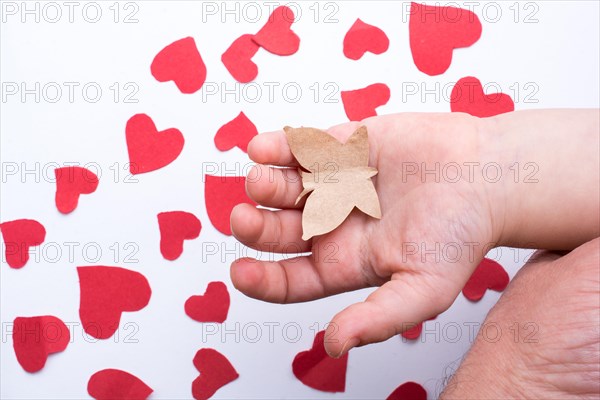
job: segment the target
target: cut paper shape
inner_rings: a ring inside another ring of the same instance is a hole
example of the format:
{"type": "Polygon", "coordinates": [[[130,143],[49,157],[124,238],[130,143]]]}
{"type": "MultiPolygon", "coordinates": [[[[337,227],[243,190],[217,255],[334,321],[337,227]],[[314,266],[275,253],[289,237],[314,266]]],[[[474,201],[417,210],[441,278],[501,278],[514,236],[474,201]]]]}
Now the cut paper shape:
{"type": "Polygon", "coordinates": [[[247,196],[245,187],[246,177],[224,176],[214,176],[205,174],[205,202],[208,216],[213,226],[220,232],[226,235],[231,235],[230,220],[230,215],[233,208],[238,204],[247,203],[255,206],[257,204],[247,196]]]}
{"type": "Polygon", "coordinates": [[[126,127],[126,138],[130,163],[129,167],[131,174],[138,174],[145,173],[159,169],[171,163],[178,157],[182,150],[184,145],[184,137],[178,129],[174,128],[170,128],[162,131],[158,131],[152,119],[147,114],[136,114],[128,120],[126,127]]]}
{"type": "Polygon", "coordinates": [[[70,341],[70,333],[68,327],[58,317],[47,315],[46,316],[24,317],[18,317],[14,319],[12,338],[13,336],[13,345],[17,360],[24,370],[31,373],[36,372],[42,369],[46,363],[48,356],[54,353],[61,352],[66,349],[70,341]]]}
{"type": "Polygon", "coordinates": [[[292,9],[286,6],[279,6],[273,10],[266,23],[253,38],[254,42],[266,50],[276,55],[287,56],[294,54],[298,51],[300,43],[300,38],[291,30],[291,26],[295,19],[294,13],[292,9]]]}
{"type": "Polygon", "coordinates": [[[63,214],[67,214],[75,210],[78,204],[80,194],[91,194],[97,189],[99,180],[96,174],[85,168],[74,166],[69,166],[55,169],[56,189],[55,201],[57,209],[63,214]]]}
{"type": "Polygon", "coordinates": [[[160,233],[160,251],[164,258],[168,260],[175,260],[183,253],[183,244],[184,240],[190,240],[198,237],[201,230],[201,222],[194,214],[182,211],[172,211],[170,212],[162,212],[157,215],[160,233]]]}
{"type": "Polygon", "coordinates": [[[315,337],[312,348],[309,350],[298,353],[295,357],[292,364],[293,373],[303,384],[317,390],[328,392],[344,392],[345,388],[348,357],[348,353],[341,357],[336,359],[329,356],[325,351],[324,344],[325,331],[319,331],[315,337]]]}
{"type": "Polygon", "coordinates": [[[195,42],[192,37],[187,37],[176,41],[167,46],[156,55],[151,65],[151,72],[155,79],[160,82],[173,81],[179,90],[185,94],[190,94],[200,90],[205,81],[207,73],[206,67],[198,50],[195,42]]]}
{"type": "Polygon", "coordinates": [[[344,144],[325,132],[314,128],[284,128],[291,151],[301,167],[310,172],[300,171],[304,189],[296,201],[297,204],[303,196],[309,193],[302,215],[303,240],[332,231],[343,222],[355,207],[366,214],[376,218],[381,218],[380,203],[371,178],[377,174],[377,170],[368,166],[369,156],[368,134],[366,126],[360,126],[344,144]]]}
{"type": "Polygon", "coordinates": [[[375,83],[364,88],[348,91],[341,91],[341,98],[344,106],[345,112],[350,121],[360,121],[366,118],[377,115],[376,108],[386,104],[390,98],[390,90],[388,86],[382,83],[375,83]]]}
{"type": "Polygon", "coordinates": [[[248,83],[255,79],[258,74],[258,66],[252,61],[252,57],[256,54],[260,47],[253,39],[253,35],[249,34],[245,34],[236,39],[222,55],[220,59],[234,79],[241,83],[248,83]]]}
{"type": "MultiPolygon", "coordinates": [[[[415,340],[419,338],[422,332],[424,322],[420,322],[422,323],[417,324],[401,333],[401,336],[406,339],[411,340],[415,340]]],[[[428,321],[433,320],[437,318],[437,316],[433,316],[435,317],[428,319],[428,321]]]]}
{"type": "Polygon", "coordinates": [[[427,393],[425,389],[419,384],[414,382],[406,382],[397,387],[387,398],[386,400],[427,400],[427,393]]]}
{"type": "Polygon", "coordinates": [[[209,322],[222,323],[226,320],[230,304],[230,297],[226,286],[222,281],[209,282],[204,295],[198,295],[189,297],[185,303],[185,311],[188,316],[194,320],[200,322],[209,322]]]}
{"type": "Polygon", "coordinates": [[[141,273],[120,267],[104,266],[86,266],[77,268],[80,284],[80,303],[79,314],[84,329],[86,333],[98,339],[106,339],[112,336],[118,328],[122,312],[128,312],[139,311],[148,304],[151,294],[151,289],[147,280],[141,273]]]}
{"type": "Polygon", "coordinates": [[[464,77],[459,80],[452,89],[450,101],[451,112],[464,112],[474,116],[484,118],[508,112],[514,111],[514,103],[512,99],[509,95],[503,93],[485,94],[480,81],[474,77],[464,77]]]}
{"type": "Polygon", "coordinates": [[[215,394],[217,390],[238,378],[240,376],[227,358],[216,350],[209,348],[203,348],[197,352],[193,360],[194,365],[201,375],[195,379],[192,384],[192,395],[197,400],[204,400],[208,399],[215,394]]]}
{"type": "Polygon", "coordinates": [[[442,74],[448,69],[451,63],[453,50],[457,48],[469,47],[481,37],[482,26],[478,17],[471,11],[455,7],[426,5],[412,2],[410,10],[409,33],[410,47],[414,63],[419,70],[431,76],[442,74]]]}
{"type": "Polygon", "coordinates": [[[46,230],[42,224],[35,220],[29,219],[17,219],[19,220],[8,221],[0,224],[0,231],[2,234],[5,246],[5,257],[8,264],[11,268],[21,268],[29,261],[29,247],[38,246],[44,242],[46,234],[46,230]]]}
{"type": "Polygon", "coordinates": [[[346,57],[352,60],[359,60],[367,51],[377,55],[381,54],[388,50],[389,46],[389,40],[384,31],[377,27],[366,23],[359,19],[358,18],[345,35],[343,43],[343,52],[346,57]]]}
{"type": "Polygon", "coordinates": [[[486,258],[484,258],[467,282],[462,291],[463,295],[469,300],[475,302],[480,300],[484,295],[487,289],[493,290],[499,292],[503,291],[507,286],[510,280],[510,278],[508,274],[500,264],[493,260],[486,258]]]}
{"type": "Polygon", "coordinates": [[[88,381],[87,390],[89,395],[97,400],[126,400],[130,399],[141,400],[147,399],[154,390],[141,380],[128,372],[116,369],[104,369],[93,374],[88,381]]]}
{"type": "Polygon", "coordinates": [[[231,149],[236,146],[246,153],[247,151],[248,144],[252,138],[258,134],[258,130],[252,121],[242,112],[240,112],[237,117],[224,125],[218,130],[215,136],[214,141],[217,148],[222,151],[226,151],[231,149]]]}

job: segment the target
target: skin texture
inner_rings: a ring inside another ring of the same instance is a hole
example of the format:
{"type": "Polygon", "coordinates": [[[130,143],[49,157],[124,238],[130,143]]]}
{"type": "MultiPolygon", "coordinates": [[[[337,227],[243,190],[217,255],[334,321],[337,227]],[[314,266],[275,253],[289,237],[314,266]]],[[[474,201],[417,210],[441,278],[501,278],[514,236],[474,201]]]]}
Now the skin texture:
{"type": "Polygon", "coordinates": [[[440,114],[402,114],[374,117],[358,123],[348,123],[331,128],[328,132],[343,143],[360,124],[368,127],[371,165],[380,171],[374,179],[383,215],[379,221],[354,210],[345,222],[331,233],[302,242],[301,213],[303,203],[293,205],[302,188],[295,163],[282,131],[258,135],[249,143],[248,154],[257,164],[248,175],[247,192],[258,204],[280,210],[257,209],[246,204],[238,205],[231,214],[231,226],[235,237],[250,248],[274,252],[312,252],[308,255],[273,263],[240,258],[231,265],[232,283],[248,296],[271,302],[285,303],[307,301],[365,287],[379,286],[365,301],[350,306],[333,317],[326,349],[333,356],[340,356],[353,347],[384,340],[397,334],[410,326],[439,314],[449,307],[487,251],[501,245],[559,250],[570,250],[599,235],[599,195],[598,110],[540,110],[515,112],[481,120],[461,113],[440,114]],[[268,165],[288,167],[274,169],[268,165]]]}

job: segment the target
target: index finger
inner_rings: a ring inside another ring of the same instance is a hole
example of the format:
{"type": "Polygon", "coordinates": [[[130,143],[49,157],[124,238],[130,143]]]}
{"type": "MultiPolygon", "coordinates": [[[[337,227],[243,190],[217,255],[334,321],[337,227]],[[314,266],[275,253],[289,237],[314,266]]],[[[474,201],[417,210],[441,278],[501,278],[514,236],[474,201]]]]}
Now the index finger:
{"type": "Polygon", "coordinates": [[[299,166],[292,154],[285,135],[284,130],[277,131],[262,133],[254,137],[248,144],[248,155],[252,161],[262,164],[281,166],[299,166]]]}

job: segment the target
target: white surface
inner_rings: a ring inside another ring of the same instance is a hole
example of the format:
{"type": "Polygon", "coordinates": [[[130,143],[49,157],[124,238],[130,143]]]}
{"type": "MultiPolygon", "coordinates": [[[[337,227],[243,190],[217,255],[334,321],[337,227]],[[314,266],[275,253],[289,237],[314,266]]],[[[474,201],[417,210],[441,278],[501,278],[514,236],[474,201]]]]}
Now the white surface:
{"type": "MultiPolygon", "coordinates": [[[[366,290],[304,304],[281,306],[254,301],[235,291],[229,281],[229,262],[247,252],[212,227],[204,207],[202,171],[209,163],[243,172],[247,158],[238,148],[221,154],[212,143],[216,129],[243,110],[261,131],[278,129],[286,124],[326,127],[347,120],[337,93],[332,104],[324,101],[324,84],[332,82],[343,91],[382,81],[392,89],[391,101],[379,109],[380,114],[405,111],[450,111],[447,99],[412,95],[402,99],[408,86],[444,87],[464,76],[474,75],[484,83],[495,82],[515,100],[517,109],[545,107],[599,107],[599,51],[598,2],[592,1],[517,3],[520,13],[516,23],[513,3],[477,3],[475,9],[483,24],[483,36],[473,47],[455,51],[451,68],[441,76],[429,77],[416,70],[409,51],[407,2],[363,1],[319,3],[319,22],[314,23],[314,2],[301,2],[302,15],[294,26],[302,41],[298,54],[282,58],[260,50],[254,59],[260,71],[254,86],[264,89],[260,100],[253,103],[229,95],[224,103],[218,96],[183,95],[170,83],[157,83],[148,71],[154,55],[171,41],[193,35],[208,69],[207,85],[223,85],[242,94],[244,86],[236,83],[220,62],[220,55],[240,34],[256,32],[266,20],[268,7],[264,2],[251,3],[263,12],[258,22],[235,21],[235,16],[206,15],[201,4],[188,1],[138,1],[137,23],[114,23],[113,2],[99,2],[103,15],[97,24],[84,21],[81,2],[69,23],[68,8],[58,1],[63,19],[52,24],[53,9],[36,24],[33,14],[21,23],[21,13],[8,15],[3,8],[1,35],[1,82],[21,84],[79,82],[73,103],[69,101],[66,85],[61,100],[53,104],[42,98],[11,96],[1,101],[1,157],[2,161],[1,222],[25,217],[37,219],[47,227],[46,241],[23,269],[13,270],[3,261],[0,267],[2,340],[0,344],[0,398],[87,398],[86,386],[89,375],[103,368],[121,368],[138,376],[154,389],[152,399],[190,398],[192,381],[197,375],[191,359],[200,347],[213,347],[227,355],[240,374],[240,378],[217,392],[216,398],[384,398],[404,380],[422,382],[433,399],[470,344],[468,322],[480,322],[499,295],[489,291],[481,302],[472,305],[460,295],[451,309],[425,327],[433,331],[420,343],[404,343],[398,338],[351,351],[345,393],[333,395],[312,390],[294,378],[290,365],[295,354],[311,346],[316,325],[320,330],[338,310],[367,296],[366,290]],[[143,272],[154,290],[149,305],[138,313],[124,313],[118,338],[94,342],[85,339],[78,318],[79,293],[76,265],[117,265],[143,272]],[[178,127],[187,140],[180,158],[164,169],[137,177],[137,183],[126,183],[124,165],[128,162],[124,131],[126,120],[139,111],[151,115],[159,129],[178,127]],[[75,326],[73,340],[65,352],[51,356],[42,372],[28,375],[17,363],[8,331],[14,317],[52,314],[75,326]],[[208,327],[187,318],[182,307],[189,295],[202,293],[208,281],[224,280],[233,296],[228,321],[219,330],[237,331],[240,335],[202,337],[208,327]],[[82,198],[76,212],[64,217],[54,207],[53,169],[72,161],[102,170],[98,192],[82,198]],[[203,223],[200,239],[186,242],[184,254],[174,262],[164,261],[159,252],[156,213],[168,210],[187,210],[197,215],[203,223]],[[379,56],[368,54],[359,61],[346,60],[341,51],[344,34],[357,17],[382,28],[391,40],[390,50],[379,56]],[[114,102],[110,88],[116,81],[121,88],[130,81],[139,87],[136,103],[114,102]],[[96,104],[82,98],[81,86],[96,81],[104,93],[96,104]],[[281,89],[287,82],[300,86],[303,94],[297,103],[286,101],[281,89]],[[298,341],[286,340],[283,325],[296,323],[302,330],[298,341]],[[103,252],[95,263],[81,249],[87,243],[96,243],[103,252]],[[126,261],[126,243],[137,245],[136,262],[126,261]],[[233,251],[207,256],[209,242],[233,251]],[[323,23],[324,14],[336,9],[337,23],[323,23]],[[271,102],[265,82],[280,83],[271,102]],[[65,242],[80,242],[71,260],[65,242]],[[536,23],[523,23],[523,18],[537,8],[536,23]],[[310,87],[317,82],[322,91],[315,103],[310,87]],[[255,327],[260,325],[262,338],[251,344],[255,327]],[[461,327],[461,339],[452,344],[456,323],[461,327]],[[493,23],[495,8],[503,10],[499,20],[493,23]],[[116,242],[120,250],[118,258],[110,247],[116,242]],[[269,322],[277,324],[269,341],[269,322]],[[57,246],[63,254],[53,261],[57,246]],[[22,176],[25,169],[39,172],[22,176]],[[16,166],[18,174],[6,176],[16,166]],[[113,166],[121,168],[116,179],[113,166]],[[528,100],[523,98],[538,89],[528,100]]],[[[499,260],[512,276],[530,253],[503,249],[499,260]]],[[[121,3],[119,20],[132,9],[121,3]]]]}

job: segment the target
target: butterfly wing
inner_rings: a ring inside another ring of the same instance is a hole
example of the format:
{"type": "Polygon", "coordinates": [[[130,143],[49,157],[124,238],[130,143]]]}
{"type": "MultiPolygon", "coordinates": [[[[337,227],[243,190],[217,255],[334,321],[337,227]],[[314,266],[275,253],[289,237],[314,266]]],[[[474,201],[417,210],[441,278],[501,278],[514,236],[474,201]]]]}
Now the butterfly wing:
{"type": "Polygon", "coordinates": [[[343,184],[331,184],[326,186],[320,187],[309,195],[306,201],[302,215],[303,240],[307,240],[314,236],[324,234],[333,230],[342,223],[354,208],[354,204],[348,201],[339,201],[345,197],[341,197],[345,194],[339,192],[344,190],[343,184]]]}

